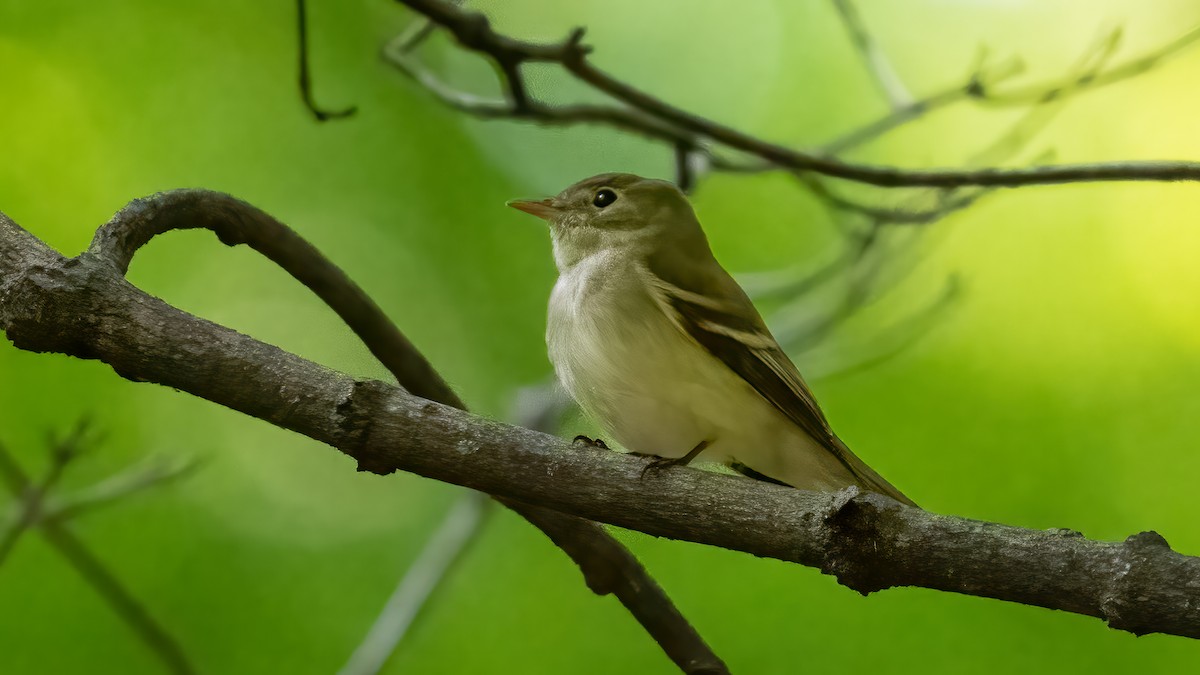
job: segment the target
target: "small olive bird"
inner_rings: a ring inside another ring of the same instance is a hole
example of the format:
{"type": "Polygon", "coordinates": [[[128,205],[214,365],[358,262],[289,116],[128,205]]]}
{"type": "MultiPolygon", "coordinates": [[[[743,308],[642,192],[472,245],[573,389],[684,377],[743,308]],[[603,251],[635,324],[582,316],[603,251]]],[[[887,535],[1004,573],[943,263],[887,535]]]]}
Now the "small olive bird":
{"type": "Polygon", "coordinates": [[[586,412],[628,451],[662,458],[652,466],[685,464],[698,457],[724,464],[748,476],[797,488],[833,491],[854,484],[913,506],[913,502],[853,454],[832,430],[796,368],[770,332],[747,295],[715,259],[687,197],[671,182],[609,172],[578,182],[551,199],[510,201],[507,205],[549,221],[559,276],[549,300],[547,334],[548,354],[563,385],[586,412]]]}

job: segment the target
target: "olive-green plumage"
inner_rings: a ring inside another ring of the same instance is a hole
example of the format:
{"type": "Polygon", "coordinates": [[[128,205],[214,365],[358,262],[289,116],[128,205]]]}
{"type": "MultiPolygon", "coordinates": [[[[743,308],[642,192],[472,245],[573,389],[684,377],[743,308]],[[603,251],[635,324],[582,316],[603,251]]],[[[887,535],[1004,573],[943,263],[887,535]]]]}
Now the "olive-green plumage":
{"type": "Polygon", "coordinates": [[[910,504],[914,503],[859,459],[834,434],[799,372],[769,331],[747,295],[715,259],[688,199],[672,183],[614,172],[582,180],[549,200],[509,202],[513,206],[549,221],[559,275],[549,303],[547,338],[550,357],[562,383],[584,410],[630,451],[663,457],[697,456],[800,488],[834,490],[854,484],[910,504]]]}

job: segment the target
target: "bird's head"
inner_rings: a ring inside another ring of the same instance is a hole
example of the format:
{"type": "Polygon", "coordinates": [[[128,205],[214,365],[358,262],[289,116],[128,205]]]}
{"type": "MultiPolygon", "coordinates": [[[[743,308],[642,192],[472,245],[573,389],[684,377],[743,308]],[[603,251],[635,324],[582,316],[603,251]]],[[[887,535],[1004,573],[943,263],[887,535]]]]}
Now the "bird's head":
{"type": "Polygon", "coordinates": [[[538,200],[511,200],[507,205],[548,221],[554,245],[556,261],[561,273],[591,255],[603,252],[643,258],[653,255],[665,247],[678,248],[681,252],[700,246],[707,252],[707,242],[686,196],[673,183],[624,173],[605,173],[577,182],[554,197],[538,200]]]}

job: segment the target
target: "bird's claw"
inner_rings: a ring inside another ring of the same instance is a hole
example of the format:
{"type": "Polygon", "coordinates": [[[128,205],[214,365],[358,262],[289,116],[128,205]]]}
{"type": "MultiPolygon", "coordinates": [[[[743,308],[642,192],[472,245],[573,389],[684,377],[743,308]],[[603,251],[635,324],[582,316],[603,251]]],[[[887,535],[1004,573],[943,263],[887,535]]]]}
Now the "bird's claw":
{"type": "Polygon", "coordinates": [[[582,444],[590,447],[608,450],[609,448],[603,440],[599,438],[594,439],[584,435],[577,435],[572,442],[574,444],[582,444]]]}
{"type": "Polygon", "coordinates": [[[682,465],[687,465],[683,458],[675,458],[655,457],[652,461],[648,462],[641,472],[640,478],[644,479],[649,471],[658,471],[662,469],[682,465]]]}

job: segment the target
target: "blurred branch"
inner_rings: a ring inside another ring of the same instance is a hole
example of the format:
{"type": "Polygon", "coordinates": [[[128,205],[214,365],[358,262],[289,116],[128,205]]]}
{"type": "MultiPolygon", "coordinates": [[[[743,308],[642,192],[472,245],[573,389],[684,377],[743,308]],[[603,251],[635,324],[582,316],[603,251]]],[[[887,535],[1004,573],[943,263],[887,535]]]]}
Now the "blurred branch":
{"type": "Polygon", "coordinates": [[[493,502],[485,495],[476,491],[464,491],[460,495],[410,568],[404,574],[376,620],[345,666],[339,671],[340,675],[373,675],[380,672],[427,602],[452,568],[462,557],[468,546],[475,541],[493,502]]]}
{"type": "Polygon", "coordinates": [[[981,50],[980,58],[966,78],[965,82],[916,100],[902,107],[894,109],[877,119],[852,130],[820,146],[822,152],[833,156],[875,140],[898,128],[922,118],[934,111],[970,99],[978,100],[995,86],[1021,73],[1023,68],[1020,61],[1012,59],[993,66],[987,63],[987,51],[981,50]]]}
{"type": "MultiPolygon", "coordinates": [[[[6,449],[0,444],[0,470],[10,491],[19,502],[18,518],[0,545],[0,564],[21,532],[36,527],[45,539],[110,606],[154,653],[169,672],[186,675],[194,672],[179,643],[151,617],[147,610],[87,546],[65,525],[65,519],[79,512],[50,508],[50,493],[66,467],[87,445],[88,424],[82,420],[67,436],[51,445],[50,465],[44,478],[36,485],[6,449]]],[[[0,273],[8,271],[0,264],[0,273]]],[[[88,498],[76,502],[87,503],[88,498]]]]}
{"type": "Polygon", "coordinates": [[[318,122],[322,122],[352,116],[357,112],[357,106],[352,106],[339,110],[329,110],[321,108],[316,102],[313,94],[309,61],[309,43],[307,25],[307,0],[296,0],[296,6],[299,61],[298,65],[299,85],[302,101],[318,122]]]}
{"type": "Polygon", "coordinates": [[[61,439],[50,443],[49,466],[42,480],[35,484],[2,445],[0,445],[0,470],[10,490],[18,500],[16,512],[8,529],[0,533],[0,566],[4,562],[23,533],[38,524],[42,520],[43,506],[50,492],[54,488],[67,466],[82,450],[82,439],[87,430],[87,421],[81,420],[71,432],[61,439]]]}
{"type": "Polygon", "coordinates": [[[44,520],[66,521],[99,508],[113,504],[139,492],[177,480],[192,473],[200,464],[195,461],[186,459],[181,461],[154,461],[132,468],[93,485],[76,491],[66,496],[56,496],[47,503],[42,516],[44,520]]]}
{"type": "MultiPolygon", "coordinates": [[[[345,273],[295,232],[262,211],[224,194],[201,190],[178,190],[133,201],[97,231],[89,250],[79,257],[123,276],[136,252],[154,236],[176,229],[209,229],[226,245],[245,244],[292,275],[332,308],[406,390],[420,397],[465,410],[463,401],[381,310],[345,273]]],[[[613,593],[680,667],[690,673],[722,673],[727,669],[628,550],[594,523],[501,497],[499,501],[537,526],[578,564],[590,589],[599,594],[613,593]]],[[[271,422],[295,416],[292,409],[272,411],[271,422]]],[[[193,363],[191,372],[202,367],[193,363]]]]}
{"type": "MultiPolygon", "coordinates": [[[[927,225],[973,205],[980,199],[991,194],[996,188],[963,188],[926,191],[899,207],[877,205],[844,196],[827,181],[809,173],[796,173],[796,177],[831,213],[832,220],[840,225],[850,241],[847,251],[830,265],[818,269],[809,276],[793,276],[790,283],[767,291],[776,296],[790,297],[791,301],[774,315],[773,323],[784,344],[794,351],[811,349],[842,323],[865,307],[876,296],[873,290],[886,268],[895,276],[898,266],[894,254],[886,267],[879,250],[885,243],[884,230],[902,226],[927,225]],[[822,316],[804,317],[805,293],[837,278],[840,272],[852,272],[843,298],[822,316]],[[863,220],[866,225],[856,226],[855,220],[863,220]]],[[[1010,125],[1008,129],[966,160],[968,167],[1007,161],[1023,149],[1063,108],[1066,97],[1058,97],[1033,106],[1010,125]]],[[[1102,71],[1116,51],[1121,33],[1117,30],[1106,34],[1093,46],[1086,50],[1068,75],[1073,81],[1088,81],[1102,71]]],[[[951,280],[940,297],[894,328],[927,331],[940,314],[950,308],[959,295],[958,280],[951,280]]],[[[857,368],[868,363],[877,363],[914,343],[919,334],[898,334],[891,329],[870,348],[870,352],[848,362],[848,367],[857,368]]]]}
{"type": "Polygon", "coordinates": [[[407,31],[389,42],[382,51],[387,61],[402,72],[419,83],[443,103],[456,110],[485,119],[521,119],[551,126],[569,126],[583,124],[608,126],[695,149],[696,144],[691,135],[680,132],[668,124],[662,123],[649,116],[624,108],[606,105],[581,104],[562,106],[549,105],[527,97],[519,107],[509,99],[483,97],[459,90],[442,81],[437,75],[419,62],[412,53],[412,41],[407,31]]]}
{"type": "MultiPolygon", "coordinates": [[[[466,551],[482,533],[490,503],[482,493],[466,489],[459,495],[442,522],[427,542],[415,562],[405,571],[377,619],[340,673],[344,675],[372,675],[380,671],[397,648],[432,597],[466,551]]],[[[519,393],[512,418],[519,426],[552,434],[571,403],[559,387],[535,387],[519,393]]]]}
{"type": "MultiPolygon", "coordinates": [[[[603,122],[668,142],[674,147],[683,144],[691,151],[709,152],[709,144],[750,155],[780,170],[808,172],[885,187],[928,187],[951,188],[974,186],[1012,187],[1092,181],[1200,181],[1200,163],[1184,161],[1127,161],[1011,168],[935,169],[910,169],[845,162],[827,153],[797,150],[759,138],[672,105],[609,74],[589,61],[590,48],[582,43],[584,31],[578,27],[567,38],[555,43],[531,43],[496,32],[484,15],[461,9],[442,0],[399,0],[405,5],[448,30],[464,48],[487,55],[497,67],[507,97],[503,107],[488,104],[477,115],[532,119],[549,123],[603,122]],[[567,108],[546,106],[529,96],[521,67],[529,63],[554,63],[578,80],[617,101],[620,105],[583,107],[587,115],[565,114],[567,108]]],[[[1140,72],[1166,58],[1161,52],[1144,58],[1145,65],[1118,68],[1120,74],[1140,72]]],[[[1093,86],[1090,82],[1073,82],[1057,86],[1058,96],[1072,89],[1093,86]]],[[[1168,47],[1175,51],[1191,44],[1192,40],[1181,38],[1168,47]]],[[[984,84],[973,81],[970,91],[977,92],[984,84]]],[[[1115,79],[1096,77],[1106,83],[1115,79]]]]}
{"type": "MultiPolygon", "coordinates": [[[[1070,530],[1040,531],[929,513],[853,489],[820,494],[686,468],[668,469],[640,479],[647,460],[613,452],[574,447],[559,438],[491,421],[410,394],[387,383],[355,379],[174,308],[126,282],[115,249],[138,245],[101,236],[90,251],[72,260],[63,257],[6,218],[0,216],[0,325],[16,348],[102,360],[124,377],[180,389],[329,444],[357,459],[360,469],[380,473],[403,470],[497,495],[528,506],[528,513],[572,514],[655,535],[708,544],[817,567],[863,594],[897,585],[912,585],[1042,606],[1103,618],[1111,627],[1139,634],[1158,632],[1200,638],[1200,559],[1177,554],[1157,533],[1142,533],[1119,543],[1091,541],[1070,530]]],[[[593,590],[629,581],[624,562],[584,570],[593,590]]],[[[678,625],[677,613],[668,602],[645,607],[668,615],[637,614],[644,623],[678,625]]],[[[725,672],[722,665],[680,664],[690,672],[725,672]]],[[[147,217],[146,203],[123,212],[122,218],[147,217]]],[[[186,218],[203,221],[207,215],[193,201],[186,218]]],[[[249,215],[236,202],[216,200],[233,214],[249,215]]],[[[593,537],[571,543],[585,546],[608,540],[593,537]]],[[[597,556],[580,556],[581,564],[597,564],[597,556]]],[[[629,557],[623,547],[604,550],[629,557]]],[[[160,196],[158,206],[173,202],[160,196]]]]}
{"type": "MultiPolygon", "coordinates": [[[[1121,30],[1111,31],[1084,52],[1078,65],[1058,79],[1003,93],[997,87],[1022,71],[1022,65],[1015,59],[992,64],[983,50],[964,83],[917,101],[907,92],[887,58],[864,25],[852,0],[832,0],[853,41],[889,102],[890,113],[825,145],[818,154],[826,158],[866,143],[940,108],[966,99],[994,106],[1029,105],[1030,109],[1003,134],[967,162],[969,175],[988,175],[986,187],[941,187],[932,200],[923,195],[900,206],[884,206],[844,195],[815,167],[777,147],[674,108],[638,91],[622,98],[629,86],[618,82],[615,90],[597,83],[598,72],[587,64],[581,29],[561,44],[539,45],[521,42],[492,31],[486,18],[433,0],[406,3],[423,16],[384,49],[385,58],[450,106],[477,117],[523,119],[546,125],[602,124],[668,143],[674,154],[677,182],[686,193],[709,170],[735,173],[788,171],[831,212],[832,219],[849,236],[848,249],[809,277],[792,276],[790,288],[775,291],[796,294],[782,313],[793,327],[804,326],[788,315],[804,304],[803,295],[851,272],[855,275],[844,299],[827,315],[805,325],[810,334],[793,331],[793,347],[810,348],[875,297],[872,288],[885,268],[876,253],[888,240],[881,231],[896,226],[927,225],[968,207],[1010,181],[1012,170],[1026,176],[1043,172],[1037,165],[1053,156],[1044,152],[1034,166],[1013,170],[988,169],[1017,153],[1061,108],[1062,103],[1074,94],[1120,81],[1146,71],[1199,41],[1200,27],[1139,58],[1107,68],[1120,43],[1121,30]],[[496,60],[503,90],[525,92],[520,64],[549,60],[624,103],[554,107],[529,96],[485,99],[449,86],[417,60],[412,34],[427,37],[432,24],[444,25],[466,48],[481,52],[496,60]],[[713,153],[717,147],[733,152],[740,160],[713,153]]],[[[1050,171],[1125,171],[1129,165],[1055,168],[1050,171]]],[[[930,306],[942,310],[951,306],[955,294],[949,293],[930,306]]],[[[928,321],[912,321],[905,326],[930,326],[928,321]]],[[[957,180],[924,182],[955,186],[957,180]]],[[[1154,171],[1179,169],[1158,165],[1154,171]]],[[[1053,180],[1076,180],[1065,174],[1053,180]]]]}
{"type": "Polygon", "coordinates": [[[843,24],[871,73],[873,78],[893,110],[901,110],[913,104],[913,97],[908,91],[870,32],[866,28],[852,0],[831,0],[843,24]]]}

